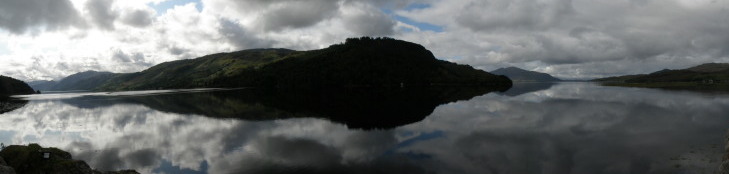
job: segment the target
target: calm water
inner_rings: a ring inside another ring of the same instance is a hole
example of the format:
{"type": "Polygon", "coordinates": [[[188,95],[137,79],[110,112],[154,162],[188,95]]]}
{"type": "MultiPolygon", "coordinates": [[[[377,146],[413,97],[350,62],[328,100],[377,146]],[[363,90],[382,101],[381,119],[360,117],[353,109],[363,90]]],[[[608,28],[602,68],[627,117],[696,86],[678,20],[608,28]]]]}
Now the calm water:
{"type": "Polygon", "coordinates": [[[589,83],[560,83],[556,84],[521,84],[503,93],[479,89],[437,89],[372,91],[274,92],[247,90],[214,90],[150,91],[115,93],[78,93],[37,95],[5,104],[20,107],[0,114],[0,141],[6,145],[35,143],[61,148],[101,170],[134,169],[142,173],[287,173],[292,172],[333,173],[556,173],[712,173],[718,168],[725,144],[723,140],[729,126],[729,96],[677,91],[599,86],[589,83]]]}

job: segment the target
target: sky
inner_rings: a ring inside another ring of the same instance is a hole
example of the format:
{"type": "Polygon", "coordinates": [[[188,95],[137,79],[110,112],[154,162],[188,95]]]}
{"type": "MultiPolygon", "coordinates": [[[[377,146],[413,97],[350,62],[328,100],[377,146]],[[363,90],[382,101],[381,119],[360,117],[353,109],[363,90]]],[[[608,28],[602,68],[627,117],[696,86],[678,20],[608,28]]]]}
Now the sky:
{"type": "Polygon", "coordinates": [[[298,50],[321,49],[351,37],[372,36],[390,37],[421,44],[431,51],[437,58],[468,65],[488,71],[510,66],[549,73],[562,79],[587,79],[618,75],[648,73],[665,69],[680,69],[711,62],[729,62],[729,0],[305,0],[0,0],[0,74],[27,81],[38,80],[57,80],[75,73],[89,70],[117,72],[137,72],[166,61],[194,58],[215,53],[257,48],[286,48],[298,50]]]}

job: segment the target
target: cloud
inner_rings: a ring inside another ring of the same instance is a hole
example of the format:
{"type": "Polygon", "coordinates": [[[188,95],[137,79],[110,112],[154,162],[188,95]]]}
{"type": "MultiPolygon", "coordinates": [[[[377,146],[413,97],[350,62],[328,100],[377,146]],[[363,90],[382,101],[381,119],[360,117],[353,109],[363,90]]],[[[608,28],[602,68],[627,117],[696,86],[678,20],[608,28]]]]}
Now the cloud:
{"type": "Polygon", "coordinates": [[[243,25],[260,32],[269,33],[276,33],[295,32],[295,30],[305,30],[309,28],[315,28],[320,30],[323,28],[336,28],[343,27],[359,34],[393,35],[393,27],[395,23],[391,17],[383,13],[382,9],[402,8],[410,2],[406,0],[400,1],[372,1],[350,0],[318,0],[302,2],[289,0],[277,1],[232,1],[226,0],[216,1],[208,0],[203,2],[208,9],[227,18],[236,20],[243,25]]]}
{"type": "MultiPolygon", "coordinates": [[[[291,28],[299,28],[311,26],[321,21],[329,18],[336,14],[338,8],[338,4],[328,0],[320,0],[318,1],[264,1],[267,2],[274,2],[261,5],[264,3],[259,3],[264,9],[257,21],[265,31],[272,30],[279,30],[291,28]]],[[[249,4],[239,3],[241,7],[249,4]]],[[[236,1],[239,2],[247,2],[245,1],[236,1]]]]}
{"type": "Polygon", "coordinates": [[[340,4],[339,0],[326,0],[298,1],[291,0],[273,1],[260,0],[240,1],[221,0],[217,1],[207,0],[203,1],[210,9],[214,9],[228,18],[239,19],[246,21],[246,24],[253,24],[258,29],[262,31],[280,31],[286,29],[293,29],[309,27],[336,16],[340,4]]]}
{"type": "Polygon", "coordinates": [[[74,7],[72,3],[68,0],[1,0],[0,5],[0,28],[5,29],[15,34],[23,34],[32,31],[33,33],[46,31],[50,31],[72,27],[84,27],[84,20],[80,17],[79,13],[74,7]]]}
{"type": "Polygon", "coordinates": [[[121,1],[111,0],[0,0],[0,37],[7,42],[0,49],[0,56],[9,60],[0,64],[0,73],[26,79],[46,79],[71,74],[73,70],[42,70],[31,67],[30,57],[42,57],[43,64],[55,64],[63,59],[68,66],[85,67],[98,67],[100,71],[131,71],[166,61],[193,58],[209,54],[255,48],[274,47],[302,50],[318,49],[341,42],[348,37],[373,36],[387,36],[422,44],[440,58],[488,70],[511,66],[550,73],[566,79],[582,79],[634,73],[647,73],[667,68],[684,68],[707,62],[729,62],[729,34],[724,31],[729,31],[729,1],[692,0],[647,0],[613,1],[591,0],[582,1],[564,0],[453,0],[445,1],[423,0],[314,0],[305,2],[292,0],[269,1],[265,0],[207,0],[174,6],[159,14],[151,7],[160,0],[121,1]],[[119,68],[113,64],[125,62],[112,58],[109,51],[120,48],[129,53],[142,53],[149,65],[136,65],[132,68],[119,68]],[[434,25],[437,29],[417,28],[427,25],[434,25]],[[31,73],[22,73],[27,66],[31,73]]]}
{"type": "Polygon", "coordinates": [[[135,53],[127,54],[121,50],[117,50],[112,52],[112,59],[122,63],[140,63],[144,64],[146,61],[145,62],[145,57],[143,53],[135,53]]]}
{"type": "Polygon", "coordinates": [[[137,27],[144,27],[148,26],[153,23],[154,17],[153,19],[155,12],[152,10],[148,10],[137,9],[133,10],[129,10],[124,12],[121,18],[121,21],[128,25],[129,25],[137,27]]]}
{"type": "Polygon", "coordinates": [[[338,163],[341,159],[338,150],[315,141],[306,139],[292,139],[284,137],[278,137],[275,136],[271,137],[263,137],[259,140],[254,140],[250,147],[254,149],[259,153],[266,154],[264,158],[268,158],[268,160],[298,166],[303,166],[324,167],[338,163]]]}
{"type": "Polygon", "coordinates": [[[572,0],[555,0],[541,1],[519,0],[507,1],[509,0],[497,0],[493,1],[470,1],[463,6],[463,8],[454,15],[455,23],[477,32],[487,32],[495,30],[517,30],[536,31],[551,28],[557,25],[575,12],[572,6],[572,0]]]}
{"type": "Polygon", "coordinates": [[[385,14],[382,11],[374,9],[377,8],[367,4],[355,3],[350,6],[342,9],[342,17],[346,28],[357,33],[357,34],[365,36],[387,36],[391,35],[395,33],[394,29],[396,22],[389,16],[385,14]]]}
{"type": "Polygon", "coordinates": [[[118,12],[117,12],[112,9],[112,5],[114,2],[114,0],[88,0],[85,7],[89,14],[94,24],[102,29],[111,30],[115,29],[114,22],[119,16],[118,12]]]}
{"type": "Polygon", "coordinates": [[[456,0],[445,2],[434,1],[428,8],[409,10],[400,10],[397,14],[419,21],[445,26],[446,32],[437,37],[422,37],[422,33],[408,33],[402,36],[420,43],[424,43],[437,55],[444,58],[459,57],[455,61],[487,69],[494,69],[505,66],[516,66],[540,70],[547,70],[567,78],[582,78],[600,76],[600,74],[625,74],[613,68],[620,66],[642,65],[638,72],[644,73],[665,68],[686,67],[708,62],[729,62],[729,55],[725,47],[719,45],[729,42],[729,34],[717,31],[729,30],[729,26],[724,25],[729,19],[729,11],[723,10],[729,3],[722,1],[690,2],[680,1],[575,1],[565,0],[519,1],[496,0],[491,1],[456,0]],[[584,73],[574,75],[575,69],[584,73]],[[594,67],[595,64],[607,65],[603,67],[594,67]],[[454,47],[463,51],[451,51],[454,47]]]}
{"type": "Polygon", "coordinates": [[[237,22],[225,19],[221,19],[219,23],[220,27],[217,31],[223,36],[224,40],[225,40],[233,45],[238,49],[251,48],[264,48],[272,46],[272,42],[264,40],[257,38],[254,34],[250,33],[244,28],[240,25],[237,22]]]}

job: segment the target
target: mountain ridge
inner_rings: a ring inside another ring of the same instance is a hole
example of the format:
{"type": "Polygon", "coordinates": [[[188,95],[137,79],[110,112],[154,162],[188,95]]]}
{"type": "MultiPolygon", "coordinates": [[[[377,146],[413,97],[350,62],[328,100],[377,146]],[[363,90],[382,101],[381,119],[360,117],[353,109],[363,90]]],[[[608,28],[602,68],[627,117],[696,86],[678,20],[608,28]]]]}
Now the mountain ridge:
{"type": "Polygon", "coordinates": [[[116,73],[101,71],[97,71],[89,70],[72,74],[58,81],[50,81],[44,80],[27,82],[31,88],[41,91],[60,91],[83,90],[92,90],[97,87],[105,83],[110,79],[119,75],[123,73],[116,73]]]}
{"type": "Polygon", "coordinates": [[[680,89],[714,90],[725,90],[729,89],[729,63],[706,63],[703,64],[683,69],[674,70],[666,69],[647,74],[627,75],[593,79],[592,81],[600,82],[605,85],[616,86],[627,86],[642,87],[657,88],[680,89]]]}
{"type": "Polygon", "coordinates": [[[495,75],[469,66],[436,59],[430,51],[418,44],[390,38],[378,38],[362,37],[348,39],[343,43],[335,44],[323,49],[300,51],[280,48],[254,49],[212,54],[193,59],[176,60],[159,64],[139,72],[129,73],[105,73],[96,76],[78,75],[77,84],[86,84],[82,90],[99,90],[106,91],[159,89],[253,87],[274,88],[293,88],[385,87],[428,86],[456,85],[464,86],[500,86],[508,89],[511,85],[511,80],[505,76],[495,75]]]}

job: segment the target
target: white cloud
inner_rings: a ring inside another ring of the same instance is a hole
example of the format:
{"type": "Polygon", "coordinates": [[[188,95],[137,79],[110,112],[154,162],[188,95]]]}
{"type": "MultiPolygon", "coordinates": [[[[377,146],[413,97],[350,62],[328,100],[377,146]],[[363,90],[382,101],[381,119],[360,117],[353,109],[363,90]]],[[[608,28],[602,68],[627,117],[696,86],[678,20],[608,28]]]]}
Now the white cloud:
{"type": "Polygon", "coordinates": [[[46,0],[3,0],[0,9],[0,37],[5,38],[0,45],[0,73],[25,80],[56,79],[84,70],[126,72],[137,71],[165,61],[192,58],[214,53],[264,47],[275,47],[302,50],[316,49],[340,42],[349,37],[370,36],[388,36],[423,44],[439,58],[467,64],[488,70],[506,66],[516,66],[533,70],[545,70],[564,78],[587,78],[630,73],[643,73],[665,68],[685,67],[708,62],[729,62],[728,35],[725,31],[729,30],[729,2],[704,0],[698,1],[672,0],[599,1],[543,0],[536,1],[512,0],[400,0],[396,1],[322,0],[302,2],[289,0],[273,1],[252,0],[244,1],[222,0],[201,0],[201,11],[193,3],[175,6],[159,14],[150,6],[163,1],[157,0],[129,1],[67,0],[50,2],[46,0]],[[119,62],[112,58],[118,49],[127,54],[141,54],[145,63],[119,62]],[[442,32],[430,31],[417,24],[398,21],[393,15],[401,16],[422,23],[432,24],[443,28],[442,32]],[[76,69],[51,69],[57,64],[64,64],[76,69]],[[644,68],[628,69],[634,65],[640,65],[644,68]],[[33,65],[36,60],[41,66],[33,65]]]}
{"type": "Polygon", "coordinates": [[[729,11],[725,10],[729,2],[719,1],[694,2],[674,1],[590,1],[544,0],[535,2],[498,0],[490,1],[457,0],[453,1],[436,1],[428,8],[405,11],[401,10],[397,14],[420,21],[428,21],[434,24],[445,26],[447,32],[436,35],[419,33],[407,33],[404,37],[425,45],[442,58],[458,57],[455,61],[490,70],[505,66],[516,66],[536,70],[547,70],[563,78],[589,78],[630,73],[644,73],[665,68],[685,67],[708,62],[725,62],[729,61],[726,47],[720,46],[729,42],[729,35],[719,31],[729,30],[729,11]]]}
{"type": "Polygon", "coordinates": [[[84,27],[85,23],[74,8],[72,3],[67,0],[2,0],[0,8],[0,29],[5,29],[16,34],[24,34],[29,32],[33,34],[42,32],[66,29],[72,27],[84,27]]]}

